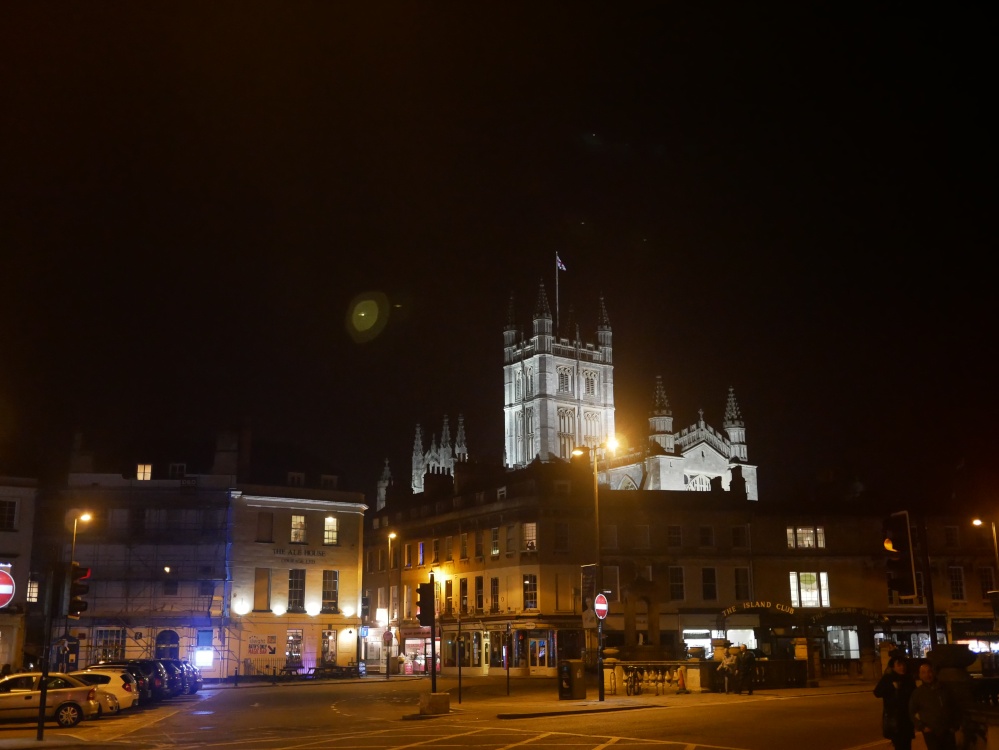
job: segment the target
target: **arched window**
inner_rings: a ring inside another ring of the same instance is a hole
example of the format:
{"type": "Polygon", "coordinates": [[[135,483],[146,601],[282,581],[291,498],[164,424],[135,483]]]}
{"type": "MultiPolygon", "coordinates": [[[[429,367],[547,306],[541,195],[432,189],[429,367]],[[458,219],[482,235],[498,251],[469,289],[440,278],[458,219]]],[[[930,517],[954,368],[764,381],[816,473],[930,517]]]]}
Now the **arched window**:
{"type": "Polygon", "coordinates": [[[179,659],[179,636],[174,630],[164,630],[157,634],[156,639],[156,658],[160,658],[179,659]]]}
{"type": "Polygon", "coordinates": [[[686,489],[689,491],[710,491],[711,485],[709,478],[702,475],[698,475],[691,478],[686,489]]]}
{"type": "Polygon", "coordinates": [[[533,368],[529,367],[526,371],[526,393],[528,397],[532,397],[534,394],[534,372],[533,368]]]}
{"type": "Polygon", "coordinates": [[[597,376],[595,371],[585,371],[583,374],[585,395],[590,396],[596,396],[596,388],[597,376]]]}
{"type": "Polygon", "coordinates": [[[557,368],[558,386],[558,392],[564,393],[568,393],[572,392],[572,377],[570,368],[562,366],[557,368]]]}
{"type": "Polygon", "coordinates": [[[522,398],[522,376],[520,372],[516,372],[515,375],[515,400],[519,402],[522,398]]]}

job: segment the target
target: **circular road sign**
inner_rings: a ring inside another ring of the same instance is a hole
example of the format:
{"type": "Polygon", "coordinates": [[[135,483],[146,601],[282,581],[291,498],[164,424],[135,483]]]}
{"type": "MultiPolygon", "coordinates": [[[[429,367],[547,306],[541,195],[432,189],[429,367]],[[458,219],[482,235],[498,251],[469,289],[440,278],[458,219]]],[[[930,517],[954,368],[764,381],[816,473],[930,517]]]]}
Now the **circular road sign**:
{"type": "Polygon", "coordinates": [[[597,617],[602,620],[607,616],[609,608],[608,600],[602,592],[596,595],[594,602],[594,611],[597,617]]]}
{"type": "Polygon", "coordinates": [[[393,640],[393,634],[391,630],[386,630],[383,635],[383,644],[387,646],[392,644],[393,640]]]}
{"type": "Polygon", "coordinates": [[[0,569],[0,608],[7,606],[13,600],[15,591],[15,583],[10,573],[5,570],[0,569]]]}

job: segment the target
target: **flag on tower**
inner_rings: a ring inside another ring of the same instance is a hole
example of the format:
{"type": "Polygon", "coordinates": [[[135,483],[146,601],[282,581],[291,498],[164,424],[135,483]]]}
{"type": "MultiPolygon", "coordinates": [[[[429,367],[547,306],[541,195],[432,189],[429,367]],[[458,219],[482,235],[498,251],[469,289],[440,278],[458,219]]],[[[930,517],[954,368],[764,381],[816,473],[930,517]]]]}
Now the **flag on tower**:
{"type": "Polygon", "coordinates": [[[558,270],[565,271],[567,270],[566,267],[559,257],[557,253],[556,254],[556,266],[558,270]]]}

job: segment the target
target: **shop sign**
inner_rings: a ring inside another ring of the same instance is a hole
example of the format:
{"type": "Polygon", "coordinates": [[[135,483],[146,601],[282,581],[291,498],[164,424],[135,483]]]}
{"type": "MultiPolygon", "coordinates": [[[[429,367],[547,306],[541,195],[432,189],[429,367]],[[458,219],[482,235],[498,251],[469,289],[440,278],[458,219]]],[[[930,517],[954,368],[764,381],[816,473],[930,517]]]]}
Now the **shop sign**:
{"type": "Polygon", "coordinates": [[[967,639],[990,640],[999,640],[999,634],[996,630],[994,620],[986,618],[952,618],[951,623],[952,639],[957,640],[967,639]]]}
{"type": "Polygon", "coordinates": [[[779,602],[763,601],[746,601],[734,605],[722,611],[721,616],[727,617],[738,612],[751,611],[768,610],[793,615],[796,610],[790,605],[779,602]]]}
{"type": "Polygon", "coordinates": [[[873,622],[888,623],[888,617],[881,613],[869,609],[857,607],[843,607],[829,609],[816,614],[811,619],[811,623],[816,624],[821,623],[830,619],[834,619],[838,616],[855,616],[859,619],[865,619],[873,622]]]}
{"type": "Polygon", "coordinates": [[[431,634],[429,625],[425,627],[400,627],[399,630],[401,639],[412,638],[429,638],[431,634]]]}

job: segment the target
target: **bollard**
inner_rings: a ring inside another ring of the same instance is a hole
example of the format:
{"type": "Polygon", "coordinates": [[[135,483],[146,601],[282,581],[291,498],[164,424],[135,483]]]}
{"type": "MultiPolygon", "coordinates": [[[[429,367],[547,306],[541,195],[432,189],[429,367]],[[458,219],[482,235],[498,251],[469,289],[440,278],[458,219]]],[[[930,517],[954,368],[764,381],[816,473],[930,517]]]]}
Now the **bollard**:
{"type": "Polygon", "coordinates": [[[239,675],[238,667],[237,666],[234,670],[233,683],[234,687],[238,687],[239,675]]]}
{"type": "Polygon", "coordinates": [[[275,686],[277,683],[277,672],[276,667],[272,667],[272,682],[275,686]]]}

